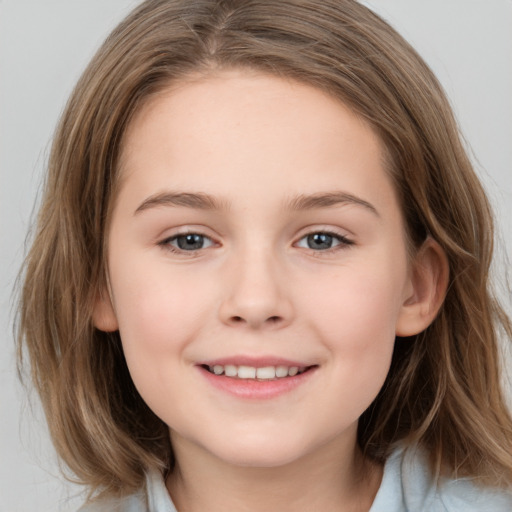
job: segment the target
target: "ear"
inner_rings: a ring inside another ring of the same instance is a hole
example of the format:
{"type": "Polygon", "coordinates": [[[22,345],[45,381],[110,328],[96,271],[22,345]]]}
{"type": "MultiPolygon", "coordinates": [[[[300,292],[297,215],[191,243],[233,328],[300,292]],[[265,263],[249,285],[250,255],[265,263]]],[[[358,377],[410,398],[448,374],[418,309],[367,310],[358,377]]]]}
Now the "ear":
{"type": "Polygon", "coordinates": [[[411,265],[409,281],[409,285],[396,323],[396,335],[405,337],[415,335],[426,329],[432,322],[436,316],[445,298],[449,277],[449,265],[445,252],[438,243],[429,237],[418,250],[411,265]]]}
{"type": "Polygon", "coordinates": [[[98,329],[105,332],[112,332],[118,330],[118,323],[110,295],[105,288],[97,294],[94,306],[92,318],[94,326],[98,329]]]}

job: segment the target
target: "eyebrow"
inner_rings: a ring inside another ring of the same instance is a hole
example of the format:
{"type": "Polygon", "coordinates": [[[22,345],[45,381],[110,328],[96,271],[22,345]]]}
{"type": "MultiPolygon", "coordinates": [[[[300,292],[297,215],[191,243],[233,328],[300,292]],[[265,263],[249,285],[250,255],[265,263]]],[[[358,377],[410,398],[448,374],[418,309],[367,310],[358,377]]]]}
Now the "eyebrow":
{"type": "MultiPolygon", "coordinates": [[[[205,193],[179,192],[173,192],[169,191],[155,194],[149,197],[142,202],[135,211],[135,214],[157,207],[183,207],[202,210],[216,211],[229,209],[230,205],[228,201],[220,200],[215,197],[205,193]]],[[[294,211],[298,211],[333,207],[338,205],[349,204],[357,205],[363,207],[377,216],[380,217],[379,213],[375,207],[367,201],[351,194],[340,191],[332,192],[321,192],[309,195],[305,194],[301,194],[288,200],[285,205],[285,209],[294,211]]]]}
{"type": "Polygon", "coordinates": [[[228,209],[229,205],[224,201],[220,201],[211,195],[203,193],[173,192],[162,192],[153,195],[145,199],[135,211],[136,214],[149,209],[162,206],[173,207],[184,207],[203,210],[219,210],[228,209]]]}
{"type": "Polygon", "coordinates": [[[380,215],[374,205],[363,199],[348,193],[340,191],[334,191],[336,192],[317,193],[309,195],[303,194],[297,196],[291,199],[288,203],[288,209],[293,210],[306,210],[320,208],[328,208],[334,206],[346,204],[351,204],[361,206],[368,210],[380,218],[380,215]]]}

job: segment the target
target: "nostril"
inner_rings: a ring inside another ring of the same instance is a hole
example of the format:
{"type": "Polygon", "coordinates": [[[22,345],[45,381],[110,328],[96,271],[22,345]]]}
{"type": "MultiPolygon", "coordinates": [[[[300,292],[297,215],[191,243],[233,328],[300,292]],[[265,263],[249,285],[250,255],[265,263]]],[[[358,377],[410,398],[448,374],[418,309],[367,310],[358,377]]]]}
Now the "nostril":
{"type": "MultiPolygon", "coordinates": [[[[271,324],[279,323],[282,319],[280,316],[271,316],[266,319],[266,323],[271,324]]],[[[238,316],[232,316],[230,320],[234,323],[246,323],[246,321],[243,317],[236,315],[238,316]]]]}

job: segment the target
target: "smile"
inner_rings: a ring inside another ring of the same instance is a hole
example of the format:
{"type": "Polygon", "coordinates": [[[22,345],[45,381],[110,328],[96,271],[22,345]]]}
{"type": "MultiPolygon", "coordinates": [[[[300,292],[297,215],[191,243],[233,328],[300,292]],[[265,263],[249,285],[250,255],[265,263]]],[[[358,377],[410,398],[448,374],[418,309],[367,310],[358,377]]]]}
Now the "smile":
{"type": "Polygon", "coordinates": [[[306,365],[295,362],[271,358],[238,358],[234,357],[216,361],[204,362],[196,366],[210,386],[239,399],[248,400],[268,400],[291,392],[297,388],[301,388],[317,374],[318,364],[306,365]]]}
{"type": "Polygon", "coordinates": [[[286,366],[282,365],[276,366],[270,366],[258,367],[243,365],[217,365],[219,364],[210,366],[206,365],[203,367],[211,373],[219,376],[224,375],[231,378],[265,380],[273,380],[296,376],[303,373],[311,367],[286,366]]]}

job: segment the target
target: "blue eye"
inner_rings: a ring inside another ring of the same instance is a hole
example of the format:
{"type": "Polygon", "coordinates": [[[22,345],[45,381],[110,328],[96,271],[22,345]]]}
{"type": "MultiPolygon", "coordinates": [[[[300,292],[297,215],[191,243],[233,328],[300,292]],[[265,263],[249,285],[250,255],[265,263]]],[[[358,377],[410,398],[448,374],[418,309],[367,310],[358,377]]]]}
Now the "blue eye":
{"type": "Polygon", "coordinates": [[[298,242],[297,246],[317,251],[323,251],[335,248],[339,246],[348,246],[353,244],[353,242],[342,236],[337,234],[326,232],[316,232],[307,235],[298,242]]]}
{"type": "Polygon", "coordinates": [[[209,247],[213,245],[213,241],[209,238],[203,235],[196,233],[187,233],[185,234],[176,235],[163,241],[162,244],[174,250],[187,251],[195,251],[209,247]]]}

